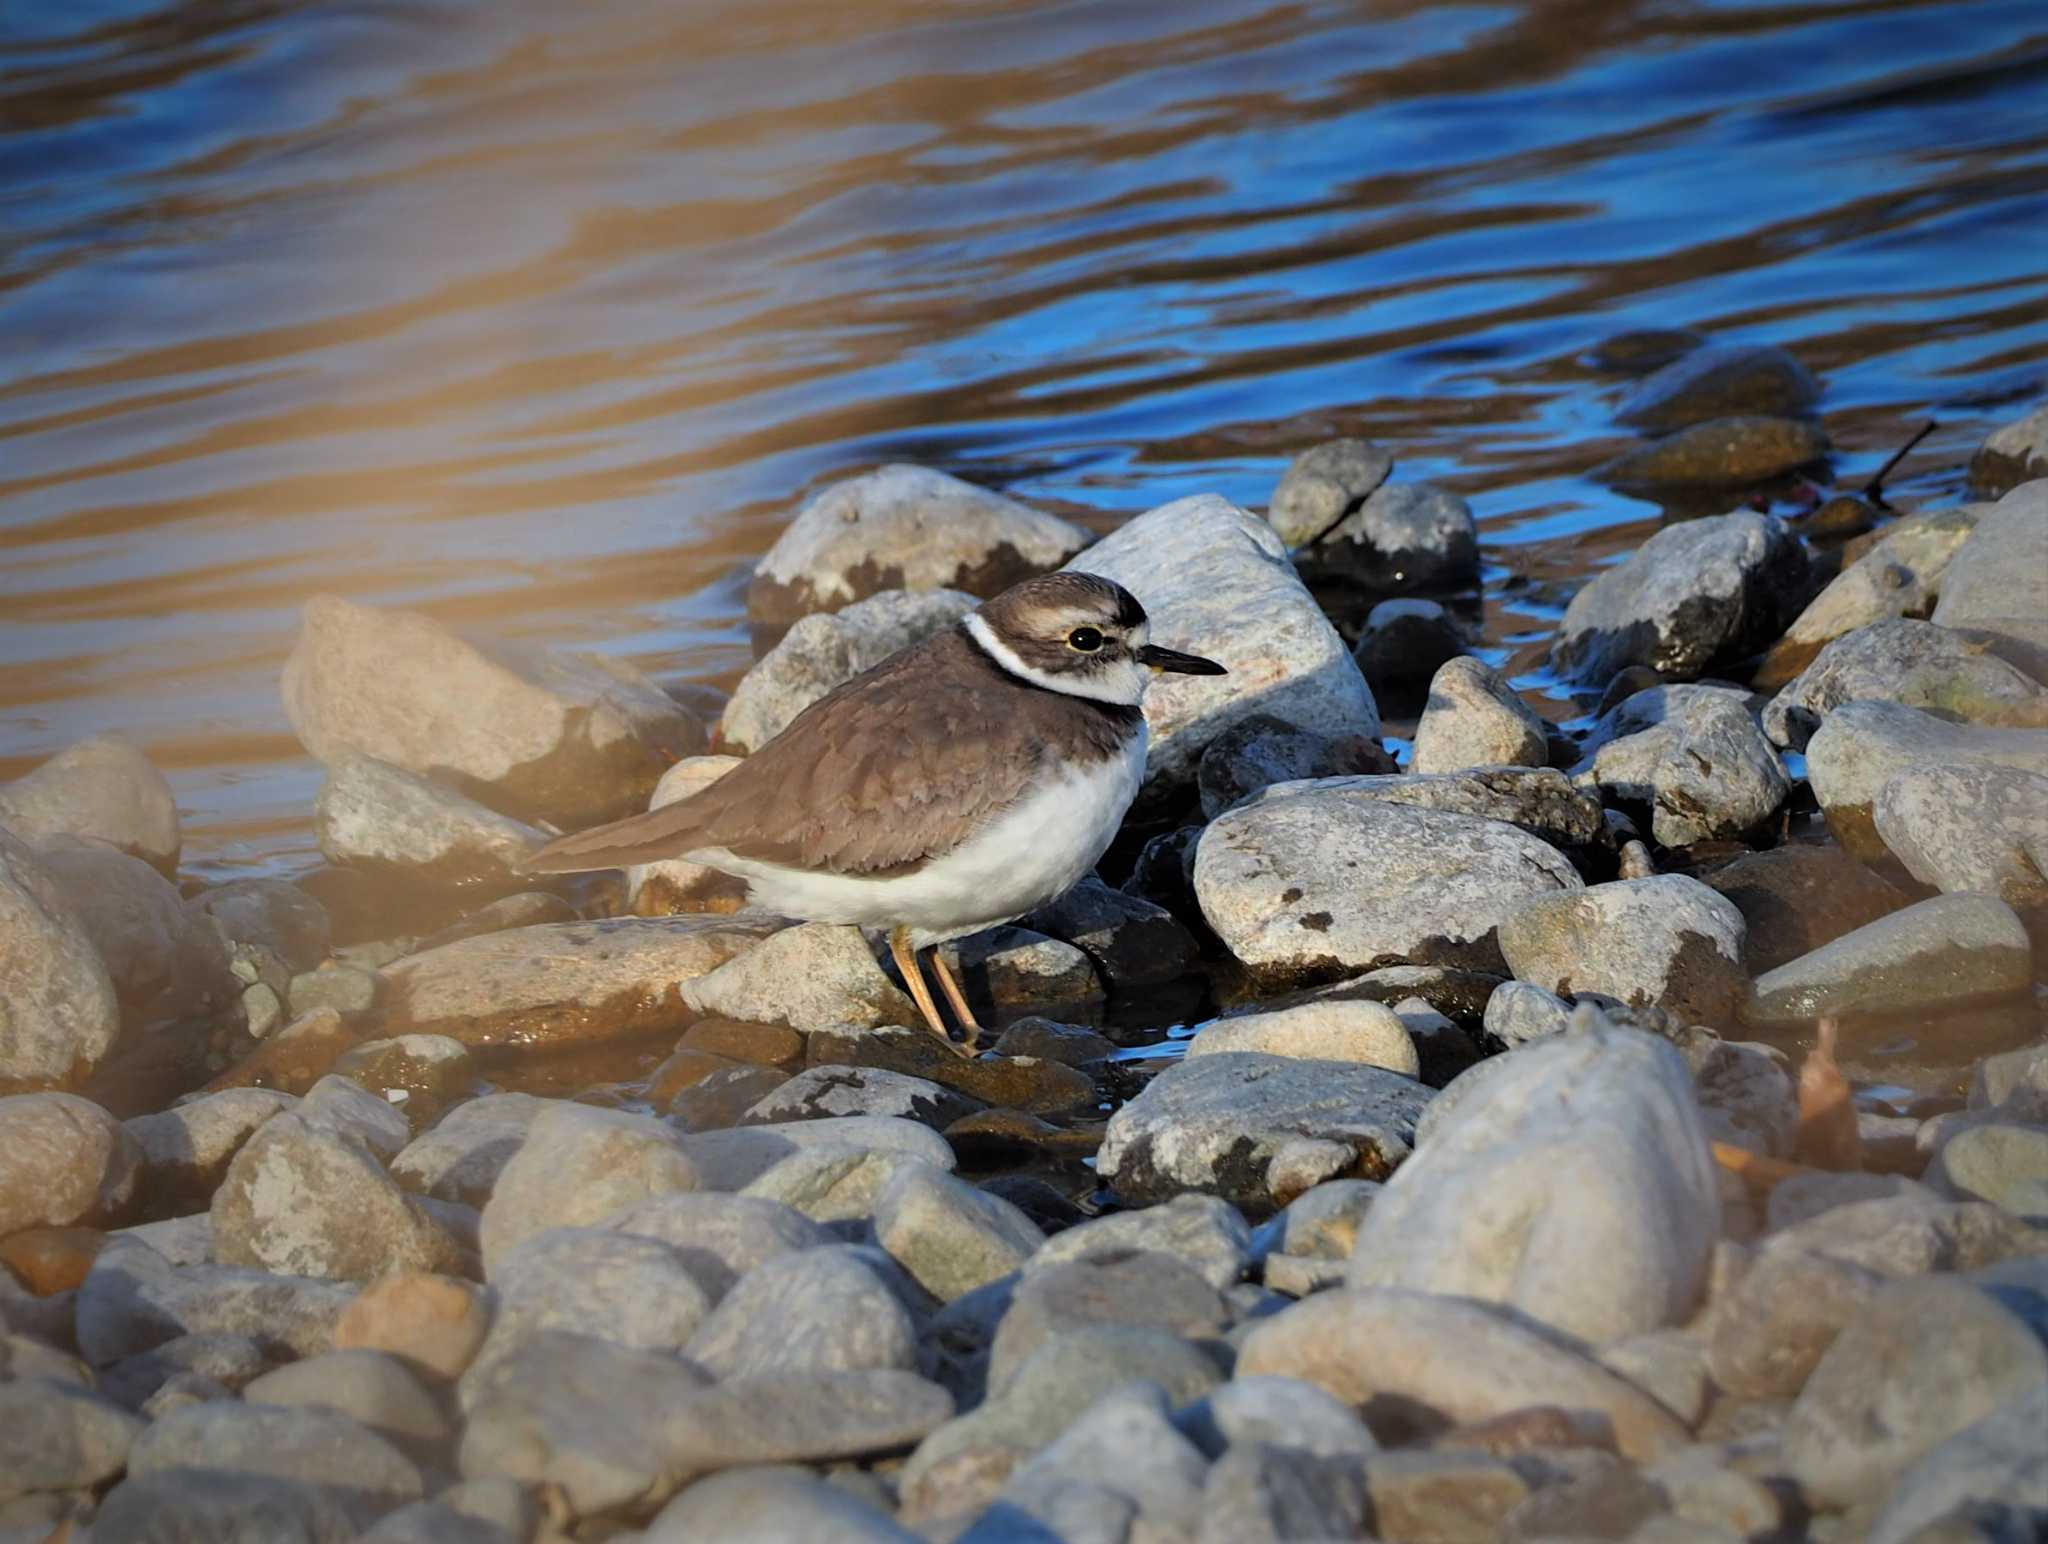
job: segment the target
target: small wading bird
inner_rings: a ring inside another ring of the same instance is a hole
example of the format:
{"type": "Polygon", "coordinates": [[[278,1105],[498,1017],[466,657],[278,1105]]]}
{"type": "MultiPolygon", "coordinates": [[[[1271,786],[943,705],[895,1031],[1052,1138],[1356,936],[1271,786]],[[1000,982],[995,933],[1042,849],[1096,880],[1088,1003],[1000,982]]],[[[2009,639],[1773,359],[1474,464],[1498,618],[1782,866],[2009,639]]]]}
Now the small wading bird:
{"type": "MultiPolygon", "coordinates": [[[[1065,572],[1029,579],[987,602],[957,624],[838,686],[718,781],[676,804],[556,840],[528,860],[537,872],[572,872],[682,859],[744,879],[753,904],[802,920],[886,929],[891,952],[927,1024],[949,1046],[953,1044],[919,967],[920,951],[1016,918],[1065,892],[1090,871],[1110,842],[1142,781],[1148,741],[1141,699],[1154,672],[1221,675],[1222,664],[1150,644],[1147,614],[1130,592],[1099,576],[1065,572]]],[[[931,962],[972,1048],[980,1029],[942,957],[931,962]]]]}

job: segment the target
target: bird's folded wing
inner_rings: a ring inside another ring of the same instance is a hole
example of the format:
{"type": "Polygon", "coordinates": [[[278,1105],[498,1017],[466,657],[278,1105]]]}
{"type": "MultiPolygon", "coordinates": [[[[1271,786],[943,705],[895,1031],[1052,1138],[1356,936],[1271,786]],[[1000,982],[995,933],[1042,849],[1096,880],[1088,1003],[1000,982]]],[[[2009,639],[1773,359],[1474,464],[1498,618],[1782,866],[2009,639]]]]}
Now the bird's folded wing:
{"type": "Polygon", "coordinates": [[[720,848],[742,858],[812,871],[873,877],[909,872],[957,847],[997,813],[1019,800],[1033,780],[1045,748],[1034,742],[1019,754],[991,758],[988,746],[1015,694],[981,684],[945,686],[920,679],[914,649],[843,685],[804,711],[781,735],[702,791],[676,803],[549,843],[526,864],[534,872],[565,872],[642,864],[720,848]]]}

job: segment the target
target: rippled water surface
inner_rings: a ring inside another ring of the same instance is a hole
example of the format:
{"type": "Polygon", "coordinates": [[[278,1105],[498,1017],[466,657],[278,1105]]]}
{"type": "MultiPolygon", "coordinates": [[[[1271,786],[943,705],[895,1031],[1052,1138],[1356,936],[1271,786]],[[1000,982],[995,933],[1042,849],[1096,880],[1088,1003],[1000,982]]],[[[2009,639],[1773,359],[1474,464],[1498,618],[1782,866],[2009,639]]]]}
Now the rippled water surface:
{"type": "Polygon", "coordinates": [[[1790,347],[1826,380],[1822,414],[1844,476],[1864,476],[1925,416],[1940,422],[1893,486],[1904,499],[1952,495],[1976,440],[2048,381],[2048,10],[2037,0],[1972,3],[1214,5],[961,3],[548,3],[10,0],[0,21],[0,777],[95,729],[129,729],[175,777],[193,866],[207,873],[301,861],[317,777],[284,724],[275,681],[303,597],[320,589],[427,609],[456,624],[627,654],[667,681],[729,682],[745,662],[743,567],[822,481],[890,459],[928,461],[1058,510],[1119,514],[1208,488],[1261,507],[1289,453],[1335,432],[1365,432],[1474,501],[1488,546],[1487,636],[1497,658],[1526,669],[1556,611],[1508,578],[1569,579],[1648,532],[1658,514],[1584,477],[1625,441],[1609,420],[1619,384],[1583,364],[1587,346],[1620,328],[1685,326],[1790,347]]]}

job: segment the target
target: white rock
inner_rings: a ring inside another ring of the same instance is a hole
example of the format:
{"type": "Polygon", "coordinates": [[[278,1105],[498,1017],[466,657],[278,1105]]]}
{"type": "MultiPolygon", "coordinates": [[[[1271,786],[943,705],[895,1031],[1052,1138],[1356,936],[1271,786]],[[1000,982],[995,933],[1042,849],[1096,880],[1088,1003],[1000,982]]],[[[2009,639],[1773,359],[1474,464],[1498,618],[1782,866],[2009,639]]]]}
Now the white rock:
{"type": "Polygon", "coordinates": [[[477,884],[502,887],[520,876],[525,860],[547,840],[546,834],[419,775],[368,756],[345,752],[331,760],[315,806],[315,832],[322,854],[336,864],[404,870],[428,881],[451,886],[477,884]]]}
{"type": "Polygon", "coordinates": [[[523,1241],[550,1228],[593,1224],[637,1203],[661,1195],[698,1188],[696,1168],[683,1151],[678,1132],[656,1118],[561,1101],[534,1117],[519,1152],[504,1166],[483,1212],[481,1240],[486,1265],[523,1241]]]}
{"type": "Polygon", "coordinates": [[[1295,456],[1276,486],[1266,516],[1289,547],[1301,546],[1331,532],[1348,513],[1356,510],[1390,476],[1394,458],[1376,443],[1347,437],[1318,444],[1295,456]]]}
{"type": "Polygon", "coordinates": [[[0,827],[0,1090],[83,1080],[112,1050],[121,1032],[120,1006],[115,987],[87,931],[64,898],[58,882],[26,846],[0,827]]]}
{"type": "Polygon", "coordinates": [[[2037,674],[2044,642],[2048,642],[2048,605],[2039,576],[2048,570],[2048,477],[2017,485],[1985,513],[1950,563],[1932,619],[1936,624],[1990,635],[2017,657],[2027,659],[2030,672],[2037,674]]]}
{"type": "Polygon", "coordinates": [[[1420,1057],[1405,1027],[1391,1008],[1376,1002],[1357,1000],[1328,1000],[1220,1019],[1203,1026],[1188,1043],[1185,1054],[1191,1058],[1228,1051],[1244,1051],[1379,1066],[1414,1078],[1420,1074],[1420,1057]]]}
{"type": "Polygon", "coordinates": [[[682,986],[682,1000],[692,1011],[752,1022],[782,1024],[804,1033],[847,1023],[860,1027],[921,1022],[914,1004],[880,969],[859,929],[813,922],[782,930],[724,965],[682,986]]]}
{"type": "Polygon", "coordinates": [[[1915,879],[1948,894],[1970,891],[1996,895],[2014,907],[2048,907],[2048,775],[2008,767],[1977,765],[1935,765],[1904,770],[1883,784],[1871,813],[1875,832],[1915,879]]]}
{"type": "Polygon", "coordinates": [[[1430,681],[1427,701],[1414,737],[1410,770],[1423,774],[1502,765],[1544,766],[1548,758],[1547,739],[1542,721],[1500,674],[1473,656],[1460,656],[1445,663],[1430,681]]]}
{"type": "Polygon", "coordinates": [[[0,787],[0,824],[25,842],[36,843],[59,834],[99,839],[148,862],[166,874],[174,874],[182,845],[174,795],[163,775],[134,744],[121,735],[96,735],[70,746],[19,779],[0,787]]]}
{"type": "Polygon", "coordinates": [[[1776,744],[1803,751],[1827,714],[1848,701],[1886,701],[1927,710],[1971,724],[2023,728],[2048,727],[2048,690],[2011,664],[1987,651],[1983,643],[1929,622],[1900,618],[1877,622],[1841,636],[1825,646],[1799,676],[1781,690],[1765,709],[1762,724],[1776,744]]]}
{"type": "Polygon", "coordinates": [[[1604,742],[1572,772],[1576,783],[1597,788],[1608,801],[1651,806],[1652,834],[1662,846],[1678,847],[1716,838],[1738,838],[1761,826],[1782,805],[1792,786],[1779,757],[1737,696],[1708,688],[1687,694],[1659,693],[1670,707],[1655,724],[1604,742]]]}

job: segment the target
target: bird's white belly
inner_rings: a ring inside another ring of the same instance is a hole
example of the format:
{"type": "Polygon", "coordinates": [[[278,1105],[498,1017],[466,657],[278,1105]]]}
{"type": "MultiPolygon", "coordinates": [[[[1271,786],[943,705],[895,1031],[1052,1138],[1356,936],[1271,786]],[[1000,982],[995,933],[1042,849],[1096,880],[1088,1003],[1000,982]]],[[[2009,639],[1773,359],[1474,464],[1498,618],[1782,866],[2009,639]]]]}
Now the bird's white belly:
{"type": "Polygon", "coordinates": [[[719,847],[688,853],[689,860],[747,879],[753,904],[799,919],[877,927],[909,926],[918,949],[1010,920],[1065,892],[1087,874],[1112,840],[1142,781],[1148,735],[1142,725],[1123,756],[1050,780],[953,851],[906,875],[877,878],[810,872],[740,858],[719,847]]]}

